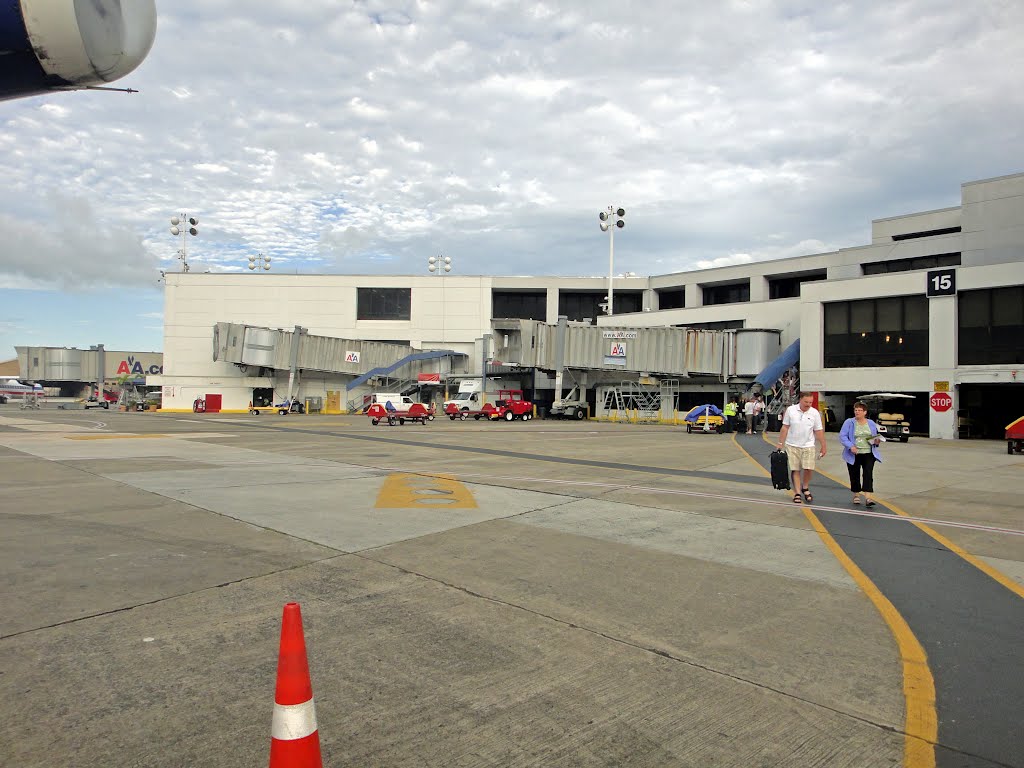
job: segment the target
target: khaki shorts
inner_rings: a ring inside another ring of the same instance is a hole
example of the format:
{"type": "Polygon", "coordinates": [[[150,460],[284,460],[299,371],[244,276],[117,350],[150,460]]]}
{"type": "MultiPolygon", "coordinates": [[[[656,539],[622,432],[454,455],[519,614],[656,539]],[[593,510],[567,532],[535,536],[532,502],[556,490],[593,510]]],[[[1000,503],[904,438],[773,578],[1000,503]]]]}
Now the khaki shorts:
{"type": "Polygon", "coordinates": [[[792,446],[787,444],[785,448],[788,457],[789,467],[790,471],[807,470],[814,470],[817,453],[817,445],[804,448],[792,446]]]}

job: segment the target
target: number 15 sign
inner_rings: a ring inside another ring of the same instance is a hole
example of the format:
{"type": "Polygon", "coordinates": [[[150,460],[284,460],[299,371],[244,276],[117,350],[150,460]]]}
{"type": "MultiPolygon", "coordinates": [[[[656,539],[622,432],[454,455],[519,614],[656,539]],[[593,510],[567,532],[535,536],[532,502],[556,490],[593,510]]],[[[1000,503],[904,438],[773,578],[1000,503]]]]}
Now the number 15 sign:
{"type": "Polygon", "coordinates": [[[944,269],[942,270],[935,270],[927,272],[927,287],[926,294],[928,297],[951,296],[956,294],[956,269],[944,269]]]}

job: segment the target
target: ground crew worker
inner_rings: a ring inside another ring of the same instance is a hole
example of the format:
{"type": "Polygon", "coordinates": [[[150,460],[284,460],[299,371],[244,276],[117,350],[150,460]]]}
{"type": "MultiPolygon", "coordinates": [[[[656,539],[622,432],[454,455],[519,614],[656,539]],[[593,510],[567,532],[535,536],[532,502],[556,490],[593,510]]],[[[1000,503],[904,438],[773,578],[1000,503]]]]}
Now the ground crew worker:
{"type": "Polygon", "coordinates": [[[729,426],[729,431],[736,429],[736,421],[738,414],[738,404],[735,398],[731,398],[724,406],[723,411],[726,421],[729,426]]]}

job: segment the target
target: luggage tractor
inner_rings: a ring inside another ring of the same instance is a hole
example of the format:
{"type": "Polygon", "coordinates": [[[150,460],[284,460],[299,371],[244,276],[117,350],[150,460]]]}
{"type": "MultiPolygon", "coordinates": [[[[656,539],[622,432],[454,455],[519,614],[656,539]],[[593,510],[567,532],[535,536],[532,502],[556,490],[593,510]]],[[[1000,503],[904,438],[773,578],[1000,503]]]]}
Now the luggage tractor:
{"type": "Polygon", "coordinates": [[[498,399],[495,403],[495,410],[491,417],[493,419],[503,419],[507,421],[512,421],[518,418],[524,421],[530,420],[533,416],[533,403],[524,399],[522,390],[503,389],[498,391],[498,399]]]}
{"type": "Polygon", "coordinates": [[[879,433],[888,441],[898,440],[903,443],[907,443],[910,438],[910,418],[904,414],[909,411],[913,395],[897,393],[884,392],[859,396],[859,400],[867,405],[870,413],[874,413],[874,419],[878,426],[879,433]]]}

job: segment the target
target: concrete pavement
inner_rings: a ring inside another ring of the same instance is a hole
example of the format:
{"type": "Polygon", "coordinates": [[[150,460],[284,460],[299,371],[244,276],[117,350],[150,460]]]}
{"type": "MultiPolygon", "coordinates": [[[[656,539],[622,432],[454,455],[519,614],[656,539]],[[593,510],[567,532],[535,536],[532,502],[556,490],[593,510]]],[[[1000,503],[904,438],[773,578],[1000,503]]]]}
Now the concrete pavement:
{"type": "MultiPolygon", "coordinates": [[[[374,427],[360,417],[234,417],[40,412],[27,417],[0,409],[0,505],[6,534],[0,545],[6,611],[0,617],[1,763],[24,765],[250,765],[266,761],[281,604],[296,599],[303,607],[325,764],[404,765],[868,766],[905,764],[905,701],[899,648],[887,624],[807,520],[728,436],[686,434],[681,428],[549,422],[490,424],[436,421],[426,426],[374,427]],[[389,506],[384,494],[387,481],[408,470],[450,473],[453,481],[424,481],[410,507],[389,506]],[[446,507],[447,482],[464,486],[476,506],[446,507]]],[[[1009,504],[956,510],[939,506],[976,465],[988,464],[996,481],[1019,479],[1024,460],[983,442],[944,447],[916,441],[889,450],[878,494],[903,470],[914,478],[899,496],[903,509],[1012,527],[1009,504]],[[922,470],[922,454],[953,449],[961,469],[922,470]]],[[[1024,536],[950,529],[943,531],[1017,582],[1024,576],[1024,536]]],[[[1009,486],[991,489],[998,503],[1013,497],[1009,486]]]]}

